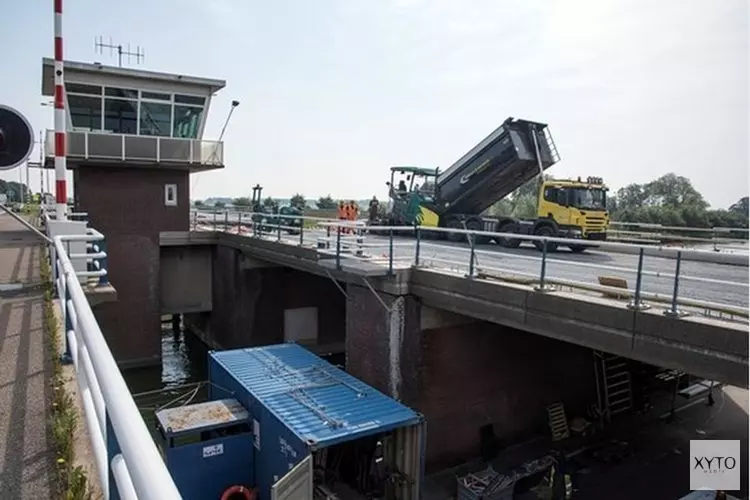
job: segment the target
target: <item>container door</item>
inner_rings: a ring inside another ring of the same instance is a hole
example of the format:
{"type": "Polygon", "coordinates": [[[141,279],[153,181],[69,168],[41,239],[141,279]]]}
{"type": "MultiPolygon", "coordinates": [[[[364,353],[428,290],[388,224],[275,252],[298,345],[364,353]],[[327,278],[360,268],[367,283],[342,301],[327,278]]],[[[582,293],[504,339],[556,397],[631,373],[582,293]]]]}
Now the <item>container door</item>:
{"type": "Polygon", "coordinates": [[[271,496],[271,500],[312,500],[313,496],[313,458],[311,453],[272,486],[271,496]]]}

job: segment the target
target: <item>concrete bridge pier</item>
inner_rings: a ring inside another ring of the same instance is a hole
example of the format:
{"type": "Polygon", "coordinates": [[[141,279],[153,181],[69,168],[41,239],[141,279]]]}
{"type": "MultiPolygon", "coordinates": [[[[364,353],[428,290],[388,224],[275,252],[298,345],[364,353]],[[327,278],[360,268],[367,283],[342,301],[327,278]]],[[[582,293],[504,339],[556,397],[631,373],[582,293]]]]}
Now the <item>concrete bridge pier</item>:
{"type": "Polygon", "coordinates": [[[416,370],[419,366],[420,340],[420,306],[412,295],[395,295],[376,291],[366,286],[348,284],[346,288],[347,295],[346,306],[346,364],[348,372],[387,394],[409,405],[417,400],[419,379],[416,370]]]}

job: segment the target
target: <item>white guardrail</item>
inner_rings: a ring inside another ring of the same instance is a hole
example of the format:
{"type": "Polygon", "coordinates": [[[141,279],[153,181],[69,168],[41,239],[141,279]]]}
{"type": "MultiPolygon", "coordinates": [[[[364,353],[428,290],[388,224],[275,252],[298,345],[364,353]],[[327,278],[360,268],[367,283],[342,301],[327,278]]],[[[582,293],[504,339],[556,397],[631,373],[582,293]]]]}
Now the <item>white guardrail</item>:
{"type": "MultiPolygon", "coordinates": [[[[672,254],[657,254],[661,247],[604,241],[593,242],[512,234],[439,228],[367,226],[361,221],[340,221],[335,219],[246,212],[194,212],[191,216],[193,230],[223,231],[303,246],[317,247],[319,253],[334,259],[339,269],[347,260],[356,260],[387,266],[388,273],[416,266],[459,273],[469,278],[484,277],[532,283],[539,292],[551,291],[556,287],[596,293],[629,300],[628,307],[637,310],[648,309],[654,303],[666,304],[665,314],[678,317],[697,310],[706,315],[735,318],[748,318],[748,309],[740,298],[734,303],[690,298],[680,293],[680,286],[689,283],[703,287],[710,286],[747,298],[748,282],[692,275],[682,271],[682,262],[690,260],[720,263],[730,258],[747,267],[746,255],[722,256],[708,250],[671,249],[672,254]],[[638,265],[632,268],[599,263],[594,259],[588,262],[581,258],[566,260],[557,257],[547,248],[571,244],[588,245],[600,251],[632,254],[638,265]],[[478,239],[519,239],[540,244],[543,250],[536,254],[517,252],[501,252],[473,243],[478,239]],[[599,279],[593,283],[549,273],[549,266],[573,268],[566,274],[576,273],[582,269],[634,275],[634,287],[626,280],[599,279]],[[672,258],[670,269],[653,269],[645,265],[646,258],[651,256],[672,258]],[[463,244],[447,244],[436,241],[441,233],[460,233],[467,237],[463,244]],[[515,269],[508,263],[538,261],[538,271],[527,269],[515,269]],[[645,277],[661,281],[661,292],[647,290],[643,282],[645,277]],[[504,260],[501,264],[487,264],[484,257],[504,260]],[[413,241],[397,237],[411,234],[413,241]]],[[[729,272],[730,278],[736,278],[739,273],[729,272]]]]}
{"type": "MultiPolygon", "coordinates": [[[[106,254],[103,234],[88,227],[85,234],[52,237],[51,253],[53,276],[65,327],[65,345],[62,358],[73,365],[83,406],[85,419],[104,499],[181,499],[180,495],[156,445],[144,422],[96,320],[81,284],[81,278],[98,277],[99,285],[107,285],[106,254]],[[86,260],[89,264],[86,271],[76,271],[73,260],[86,260]],[[87,253],[69,253],[70,246],[87,244],[87,253]]],[[[49,235],[49,222],[55,220],[49,213],[43,212],[43,219],[49,235]]]]}

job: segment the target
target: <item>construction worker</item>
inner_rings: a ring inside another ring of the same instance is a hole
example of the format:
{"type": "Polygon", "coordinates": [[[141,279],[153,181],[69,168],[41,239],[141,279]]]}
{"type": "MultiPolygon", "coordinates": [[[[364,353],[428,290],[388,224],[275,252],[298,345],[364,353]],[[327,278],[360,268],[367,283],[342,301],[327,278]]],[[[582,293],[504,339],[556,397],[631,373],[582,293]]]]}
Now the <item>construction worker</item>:
{"type": "MultiPolygon", "coordinates": [[[[349,202],[344,202],[343,205],[343,220],[349,222],[347,221],[351,220],[351,216],[352,208],[349,202]]],[[[346,223],[342,229],[342,233],[348,234],[350,232],[348,223],[347,225],[346,223]]]]}
{"type": "Polygon", "coordinates": [[[369,223],[371,224],[375,222],[377,218],[378,214],[379,206],[379,202],[374,195],[369,204],[369,223]]]}

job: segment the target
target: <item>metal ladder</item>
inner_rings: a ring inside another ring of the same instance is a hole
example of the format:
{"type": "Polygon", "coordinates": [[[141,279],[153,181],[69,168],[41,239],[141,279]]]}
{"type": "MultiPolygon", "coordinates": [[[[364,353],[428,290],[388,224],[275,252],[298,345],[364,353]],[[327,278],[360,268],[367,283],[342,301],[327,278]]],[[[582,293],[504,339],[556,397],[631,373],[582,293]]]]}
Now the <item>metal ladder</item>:
{"type": "Polygon", "coordinates": [[[554,162],[560,162],[560,156],[556,147],[556,145],[552,137],[548,127],[545,127],[543,132],[545,140],[548,146],[549,150],[554,162]]]}
{"type": "Polygon", "coordinates": [[[631,375],[626,358],[594,350],[596,376],[599,407],[603,417],[610,423],[613,416],[631,410],[633,406],[631,375]]]}

